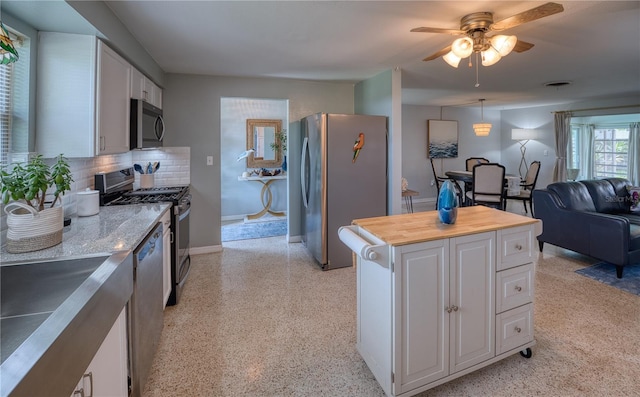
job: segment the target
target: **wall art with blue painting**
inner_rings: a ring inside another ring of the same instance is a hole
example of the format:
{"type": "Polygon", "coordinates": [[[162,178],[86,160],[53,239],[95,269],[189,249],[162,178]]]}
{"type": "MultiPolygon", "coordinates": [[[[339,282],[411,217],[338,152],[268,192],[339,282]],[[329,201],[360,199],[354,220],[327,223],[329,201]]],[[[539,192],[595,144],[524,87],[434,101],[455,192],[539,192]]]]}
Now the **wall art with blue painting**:
{"type": "Polygon", "coordinates": [[[432,159],[437,158],[458,158],[458,122],[451,120],[427,120],[427,156],[432,159]]]}

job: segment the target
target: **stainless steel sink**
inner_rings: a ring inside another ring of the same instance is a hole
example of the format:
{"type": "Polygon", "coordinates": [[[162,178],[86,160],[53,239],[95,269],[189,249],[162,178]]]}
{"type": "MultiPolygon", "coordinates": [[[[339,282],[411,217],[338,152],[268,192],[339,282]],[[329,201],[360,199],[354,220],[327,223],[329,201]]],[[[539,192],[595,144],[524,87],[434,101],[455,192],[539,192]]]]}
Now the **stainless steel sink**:
{"type": "Polygon", "coordinates": [[[0,382],[0,396],[17,395],[69,395],[122,309],[130,298],[133,287],[133,260],[130,252],[122,252],[108,255],[32,263],[13,264],[0,266],[0,341],[2,382],[0,382]]]}
{"type": "Polygon", "coordinates": [[[107,256],[89,258],[4,266],[0,267],[0,339],[1,362],[5,361],[27,338],[37,328],[109,257],[107,256]]]}

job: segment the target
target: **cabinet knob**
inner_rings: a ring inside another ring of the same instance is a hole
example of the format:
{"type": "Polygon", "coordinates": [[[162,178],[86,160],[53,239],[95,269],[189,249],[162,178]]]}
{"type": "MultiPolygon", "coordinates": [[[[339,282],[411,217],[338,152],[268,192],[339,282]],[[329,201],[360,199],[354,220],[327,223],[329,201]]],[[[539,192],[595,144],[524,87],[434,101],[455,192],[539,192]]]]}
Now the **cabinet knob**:
{"type": "Polygon", "coordinates": [[[518,292],[522,291],[522,287],[518,286],[515,286],[515,290],[518,292]]]}
{"type": "Polygon", "coordinates": [[[520,251],[521,249],[522,251],[523,247],[521,244],[516,244],[515,246],[516,250],[520,251]]]}
{"type": "Polygon", "coordinates": [[[459,308],[458,307],[454,305],[453,307],[452,305],[452,310],[457,312],[459,308]]]}
{"type": "Polygon", "coordinates": [[[453,309],[451,308],[453,307],[447,307],[444,309],[448,312],[446,313],[451,313],[453,309]]]}
{"type": "Polygon", "coordinates": [[[520,327],[516,326],[515,329],[515,330],[517,333],[521,333],[521,331],[522,331],[520,327]]]}

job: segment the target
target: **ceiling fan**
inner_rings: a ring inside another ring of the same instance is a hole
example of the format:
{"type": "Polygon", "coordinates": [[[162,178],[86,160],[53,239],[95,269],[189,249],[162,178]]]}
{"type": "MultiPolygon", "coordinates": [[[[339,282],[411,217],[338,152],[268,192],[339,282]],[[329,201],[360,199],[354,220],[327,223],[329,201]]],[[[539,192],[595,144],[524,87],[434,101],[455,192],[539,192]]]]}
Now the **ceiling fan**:
{"type": "MultiPolygon", "coordinates": [[[[441,56],[450,65],[457,68],[461,59],[469,57],[474,53],[482,58],[482,65],[487,66],[493,65],[512,51],[523,52],[532,48],[534,44],[519,40],[514,36],[501,35],[487,36],[492,32],[499,32],[510,28],[564,11],[563,5],[550,2],[514,15],[494,23],[492,12],[477,12],[466,15],[460,19],[460,29],[452,29],[429,27],[420,27],[412,29],[411,32],[440,33],[455,35],[464,35],[465,37],[456,40],[450,45],[423,59],[423,61],[430,61],[441,56]]],[[[470,58],[469,66],[472,66],[470,58]]]]}

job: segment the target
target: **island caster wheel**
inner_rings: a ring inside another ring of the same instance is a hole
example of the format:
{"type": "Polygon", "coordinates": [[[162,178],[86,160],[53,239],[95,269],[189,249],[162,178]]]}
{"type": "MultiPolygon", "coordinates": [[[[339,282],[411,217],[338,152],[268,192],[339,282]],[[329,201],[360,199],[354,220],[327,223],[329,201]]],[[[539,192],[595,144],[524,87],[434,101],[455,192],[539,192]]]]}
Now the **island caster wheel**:
{"type": "Polygon", "coordinates": [[[522,356],[528,359],[532,357],[532,352],[531,348],[527,348],[527,349],[520,351],[521,356],[522,356]]]}

